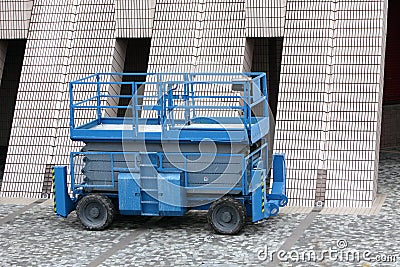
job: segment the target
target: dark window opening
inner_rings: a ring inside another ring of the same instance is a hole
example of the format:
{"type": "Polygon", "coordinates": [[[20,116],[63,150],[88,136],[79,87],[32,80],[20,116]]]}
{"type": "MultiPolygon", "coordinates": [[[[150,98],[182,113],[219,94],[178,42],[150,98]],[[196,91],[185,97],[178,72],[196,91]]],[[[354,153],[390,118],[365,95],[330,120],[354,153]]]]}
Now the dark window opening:
{"type": "Polygon", "coordinates": [[[13,118],[17,95],[19,83],[22,67],[26,43],[26,40],[3,40],[3,49],[2,53],[6,52],[1,78],[0,89],[0,188],[5,166],[8,147],[11,131],[12,122],[13,118]]]}
{"type": "MultiPolygon", "coordinates": [[[[126,49],[126,53],[123,73],[146,73],[147,71],[149,56],[150,52],[151,38],[138,38],[136,39],[126,39],[127,44],[126,49]]],[[[145,82],[146,78],[145,76],[124,76],[122,82],[145,82]]],[[[132,95],[132,87],[129,85],[122,85],[120,95],[132,95]]],[[[132,116],[131,112],[126,112],[126,109],[120,108],[117,115],[119,117],[129,116],[128,117],[132,116]]],[[[119,99],[119,106],[126,106],[130,104],[130,99],[124,98],[119,99]]],[[[139,94],[141,93],[139,90],[139,94]]]]}
{"type": "Polygon", "coordinates": [[[269,103],[273,116],[276,117],[278,99],[280,76],[281,65],[283,46],[283,37],[276,38],[251,38],[253,45],[253,50],[252,65],[251,70],[254,72],[266,72],[267,78],[267,83],[269,103]]]}

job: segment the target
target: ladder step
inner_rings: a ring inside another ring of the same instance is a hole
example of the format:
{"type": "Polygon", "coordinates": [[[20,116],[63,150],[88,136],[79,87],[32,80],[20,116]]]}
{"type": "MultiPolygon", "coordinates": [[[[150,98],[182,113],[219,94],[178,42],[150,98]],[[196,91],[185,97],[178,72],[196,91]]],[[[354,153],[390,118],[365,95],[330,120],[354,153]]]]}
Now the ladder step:
{"type": "Polygon", "coordinates": [[[160,204],[156,201],[151,201],[149,200],[145,201],[147,200],[142,200],[141,203],[144,204],[158,204],[156,205],[160,204]]]}
{"type": "Polygon", "coordinates": [[[143,190],[143,187],[141,191],[144,192],[156,192],[159,190],[157,189],[150,189],[144,188],[143,190]]]}
{"type": "Polygon", "coordinates": [[[157,165],[151,164],[141,164],[138,166],[143,167],[157,167],[157,165]]]}

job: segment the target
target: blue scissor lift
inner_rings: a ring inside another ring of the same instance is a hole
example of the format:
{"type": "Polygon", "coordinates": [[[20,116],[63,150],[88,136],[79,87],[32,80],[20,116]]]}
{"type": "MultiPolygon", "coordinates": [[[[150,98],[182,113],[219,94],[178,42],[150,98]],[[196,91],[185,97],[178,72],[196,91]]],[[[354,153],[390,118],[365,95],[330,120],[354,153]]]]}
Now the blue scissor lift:
{"type": "Polygon", "coordinates": [[[218,234],[237,234],[244,225],[246,216],[251,217],[253,222],[277,215],[280,207],[287,205],[286,188],[286,171],[284,154],[273,154],[273,183],[269,187],[268,145],[266,137],[269,131],[268,99],[265,73],[98,73],[70,83],[70,131],[72,140],[83,141],[85,145],[80,152],[72,152],[70,156],[70,170],[65,166],[55,166],[54,171],[54,194],[55,212],[64,218],[74,209],[85,228],[92,230],[101,230],[110,226],[117,211],[123,215],[164,216],[182,216],[191,209],[206,210],[209,223],[218,234]],[[123,95],[117,93],[121,87],[129,88],[130,93],[123,95]],[[125,116],[116,116],[121,109],[127,112],[125,116]],[[67,190],[70,177],[71,191],[67,190]],[[139,78],[146,81],[137,82],[139,78]]]}

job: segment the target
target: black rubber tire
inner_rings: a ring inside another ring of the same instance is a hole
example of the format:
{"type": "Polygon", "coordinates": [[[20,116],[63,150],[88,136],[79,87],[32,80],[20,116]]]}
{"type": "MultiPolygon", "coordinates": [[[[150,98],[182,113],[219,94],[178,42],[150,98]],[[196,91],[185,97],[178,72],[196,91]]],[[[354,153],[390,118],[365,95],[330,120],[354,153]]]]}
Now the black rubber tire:
{"type": "Polygon", "coordinates": [[[231,197],[223,197],[223,198],[216,200],[209,208],[207,216],[208,222],[212,228],[216,233],[228,235],[233,235],[239,233],[243,227],[245,223],[246,215],[246,210],[244,205],[239,201],[231,197]],[[225,216],[225,219],[222,217],[225,216]]]}
{"type": "Polygon", "coordinates": [[[113,204],[111,200],[107,197],[103,195],[99,194],[90,194],[83,197],[78,203],[76,209],[77,216],[84,227],[89,230],[102,230],[108,228],[112,223],[114,219],[115,215],[115,209],[113,204]]]}

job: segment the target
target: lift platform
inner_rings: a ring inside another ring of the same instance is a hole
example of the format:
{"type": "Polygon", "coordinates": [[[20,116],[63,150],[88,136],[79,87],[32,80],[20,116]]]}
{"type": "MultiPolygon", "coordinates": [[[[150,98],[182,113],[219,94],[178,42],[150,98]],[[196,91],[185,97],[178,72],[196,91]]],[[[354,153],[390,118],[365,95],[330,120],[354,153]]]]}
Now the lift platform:
{"type": "Polygon", "coordinates": [[[70,158],[70,192],[67,186],[68,175],[67,166],[54,167],[55,212],[64,218],[73,210],[77,211],[78,216],[85,228],[92,230],[101,230],[110,226],[116,211],[124,215],[159,216],[182,216],[191,209],[208,210],[208,221],[215,232],[223,234],[236,234],[242,229],[246,215],[254,222],[278,215],[280,207],[287,205],[286,188],[286,170],[284,154],[273,155],[273,182],[270,187],[267,135],[269,128],[268,102],[265,73],[103,73],[98,73],[70,83],[70,122],[71,140],[86,142],[80,152],[72,152],[70,158]],[[129,94],[120,94],[121,87],[129,88],[129,94]]]}
{"type": "Polygon", "coordinates": [[[166,141],[198,141],[207,137],[217,142],[246,142],[252,144],[259,140],[269,132],[269,123],[265,74],[261,73],[190,73],[160,73],[156,74],[142,73],[125,74],[121,73],[99,73],[70,83],[70,127],[72,140],[91,142],[114,141],[119,142],[123,139],[127,140],[166,141]],[[124,85],[130,87],[131,95],[114,95],[109,93],[111,88],[117,88],[124,85]],[[139,82],[113,82],[109,80],[121,79],[125,77],[146,77],[147,81],[139,82]],[[112,115],[116,109],[124,109],[132,115],[128,117],[117,117],[112,115]],[[76,119],[76,113],[92,114],[92,118],[84,121],[76,119]],[[77,96],[81,96],[83,92],[91,92],[87,98],[76,100],[77,96]],[[120,99],[127,99],[131,102],[127,105],[118,105],[120,99]],[[257,115],[252,112],[257,106],[260,111],[257,115]],[[140,116],[147,111],[150,116],[140,116]],[[150,92],[140,94],[139,91],[150,92]]]}

